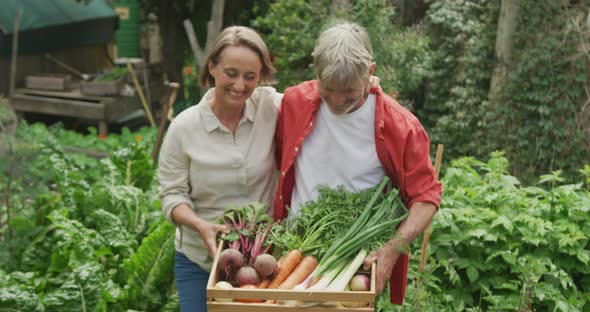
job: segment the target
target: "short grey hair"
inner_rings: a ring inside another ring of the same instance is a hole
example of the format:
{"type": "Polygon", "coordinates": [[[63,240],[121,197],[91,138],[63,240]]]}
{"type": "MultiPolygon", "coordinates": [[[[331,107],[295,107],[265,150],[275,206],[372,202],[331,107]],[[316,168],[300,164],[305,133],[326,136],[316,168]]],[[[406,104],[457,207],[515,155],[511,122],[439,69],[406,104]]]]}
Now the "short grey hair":
{"type": "Polygon", "coordinates": [[[373,50],[367,30],[363,27],[357,24],[348,22],[344,22],[331,27],[323,31],[320,35],[316,43],[313,53],[315,67],[318,78],[321,84],[325,85],[329,83],[333,83],[345,89],[351,88],[362,79],[367,78],[373,61],[373,50]]]}

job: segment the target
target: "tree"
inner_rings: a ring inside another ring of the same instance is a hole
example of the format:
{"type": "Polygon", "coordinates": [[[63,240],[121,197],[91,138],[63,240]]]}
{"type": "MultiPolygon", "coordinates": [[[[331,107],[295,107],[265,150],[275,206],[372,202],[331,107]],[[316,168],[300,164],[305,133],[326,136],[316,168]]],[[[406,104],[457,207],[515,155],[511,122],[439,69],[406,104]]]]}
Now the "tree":
{"type": "Polygon", "coordinates": [[[512,62],[513,46],[513,38],[516,31],[518,17],[520,13],[521,0],[502,0],[498,25],[495,50],[496,56],[496,63],[492,74],[488,99],[494,108],[500,99],[500,95],[506,83],[508,74],[508,68],[512,62]]]}
{"type": "MultiPolygon", "coordinates": [[[[192,50],[196,61],[197,67],[202,68],[206,60],[206,53],[210,50],[211,46],[220,32],[222,27],[223,20],[224,0],[214,0],[213,3],[211,13],[211,18],[207,24],[207,34],[204,49],[201,48],[198,42],[197,36],[195,33],[193,25],[190,19],[185,19],[183,23],[192,50]]],[[[203,94],[205,90],[201,90],[201,94],[203,94]]]]}

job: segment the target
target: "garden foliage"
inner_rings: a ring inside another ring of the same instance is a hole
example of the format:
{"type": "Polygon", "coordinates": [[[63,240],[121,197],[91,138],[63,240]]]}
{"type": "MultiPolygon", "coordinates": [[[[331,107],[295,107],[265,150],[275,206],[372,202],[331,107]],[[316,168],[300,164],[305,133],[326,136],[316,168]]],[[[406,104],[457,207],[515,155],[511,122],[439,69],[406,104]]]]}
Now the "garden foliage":
{"type": "Polygon", "coordinates": [[[93,133],[84,136],[55,127],[48,129],[43,126],[21,124],[14,139],[12,152],[3,157],[3,178],[0,188],[2,196],[0,203],[3,213],[10,204],[9,223],[1,228],[0,255],[0,307],[7,309],[34,311],[117,311],[135,310],[157,311],[167,303],[170,308],[177,305],[173,283],[174,227],[162,218],[157,192],[157,182],[154,178],[155,166],[150,156],[154,134],[154,130],[142,130],[139,134],[124,130],[122,135],[99,137],[93,133]],[[88,147],[94,142],[94,147],[107,153],[109,157],[99,160],[84,155],[64,152],[64,146],[88,147]]]}
{"type": "MultiPolygon", "coordinates": [[[[405,308],[410,310],[431,311],[587,311],[590,307],[590,186],[587,182],[568,182],[557,172],[541,176],[534,186],[526,186],[508,172],[509,161],[500,153],[494,153],[486,163],[470,157],[454,160],[442,179],[445,189],[441,207],[433,222],[429,248],[430,260],[427,271],[421,275],[417,273],[419,253],[413,255],[410,277],[413,281],[409,288],[405,308]],[[422,283],[416,282],[420,275],[422,283]]],[[[401,308],[388,305],[381,301],[384,311],[401,308]]],[[[413,249],[418,252],[421,244],[417,241],[413,249]]],[[[590,176],[586,169],[586,180],[590,176]]]]}

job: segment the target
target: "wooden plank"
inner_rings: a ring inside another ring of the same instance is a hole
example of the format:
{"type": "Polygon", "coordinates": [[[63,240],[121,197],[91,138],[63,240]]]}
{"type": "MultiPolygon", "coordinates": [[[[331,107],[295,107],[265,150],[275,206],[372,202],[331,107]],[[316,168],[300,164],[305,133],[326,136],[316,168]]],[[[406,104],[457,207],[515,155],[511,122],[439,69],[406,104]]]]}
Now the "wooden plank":
{"type": "Polygon", "coordinates": [[[82,95],[78,86],[78,83],[72,83],[72,90],[68,91],[50,91],[27,89],[23,88],[19,88],[15,90],[15,94],[35,95],[39,96],[56,97],[66,98],[70,99],[86,101],[92,101],[99,102],[104,101],[108,99],[112,99],[112,97],[106,97],[94,96],[82,95]]]}
{"type": "Polygon", "coordinates": [[[211,302],[208,305],[208,312],[293,312],[297,311],[306,312],[372,312],[375,310],[371,307],[361,307],[357,308],[339,307],[309,306],[293,306],[274,304],[241,303],[233,302],[229,303],[211,302]]]}
{"type": "Polygon", "coordinates": [[[105,103],[93,103],[78,101],[58,99],[35,96],[19,94],[15,94],[10,98],[16,111],[48,114],[52,115],[76,117],[97,120],[101,120],[105,119],[105,103]]]}
{"type": "Polygon", "coordinates": [[[214,288],[214,286],[217,282],[217,274],[218,268],[217,270],[220,254],[221,252],[224,247],[224,240],[220,240],[218,246],[214,260],[212,267],[211,273],[208,280],[207,287],[207,292],[209,295],[209,290],[214,288]]]}
{"type": "Polygon", "coordinates": [[[369,291],[298,291],[290,290],[268,289],[242,289],[238,288],[230,289],[218,289],[212,288],[207,290],[207,294],[208,298],[224,298],[257,299],[267,300],[271,299],[282,300],[290,300],[312,302],[330,302],[334,301],[359,302],[368,302],[373,303],[375,300],[375,294],[369,291]]]}
{"type": "Polygon", "coordinates": [[[118,79],[113,81],[84,81],[80,82],[80,90],[83,95],[106,96],[115,96],[119,95],[125,83],[126,78],[127,77],[123,76],[118,79]]]}
{"type": "Polygon", "coordinates": [[[25,77],[25,83],[26,87],[31,89],[50,90],[54,90],[58,91],[69,90],[71,86],[71,77],[68,75],[59,75],[56,74],[52,75],[29,75],[25,77]]]}

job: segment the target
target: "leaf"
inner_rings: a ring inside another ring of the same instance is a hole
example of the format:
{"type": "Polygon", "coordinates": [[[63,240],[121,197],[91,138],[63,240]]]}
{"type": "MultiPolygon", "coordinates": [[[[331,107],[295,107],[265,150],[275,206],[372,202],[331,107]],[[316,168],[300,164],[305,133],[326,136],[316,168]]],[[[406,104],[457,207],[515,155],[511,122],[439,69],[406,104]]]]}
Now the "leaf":
{"type": "Polygon", "coordinates": [[[152,232],[143,240],[136,253],[130,258],[125,260],[124,265],[124,271],[127,277],[127,293],[129,304],[137,309],[147,310],[151,305],[162,304],[165,291],[168,286],[174,279],[174,261],[175,249],[174,245],[175,235],[175,227],[162,218],[152,232]]]}
{"type": "MultiPolygon", "coordinates": [[[[108,280],[101,265],[97,263],[89,262],[75,269],[60,287],[46,294],[43,301],[47,311],[61,311],[66,312],[73,311],[106,311],[107,299],[103,293],[103,289],[107,288],[108,280]]],[[[110,288],[114,284],[110,283],[110,288]]]]}
{"type": "Polygon", "coordinates": [[[514,227],[511,221],[507,216],[503,215],[497,218],[492,222],[491,227],[493,228],[499,225],[501,225],[510,233],[512,233],[514,227]]]}
{"type": "Polygon", "coordinates": [[[99,209],[94,212],[92,216],[97,222],[96,229],[99,234],[105,238],[108,243],[108,248],[111,249],[113,253],[123,258],[126,258],[132,255],[137,245],[135,238],[128,232],[120,219],[115,215],[102,209],[99,209]]]}
{"type": "Polygon", "coordinates": [[[590,260],[590,251],[588,250],[580,250],[576,255],[576,256],[580,261],[586,265],[588,265],[588,263],[590,260]]]}
{"type": "Polygon", "coordinates": [[[26,311],[43,312],[44,308],[41,300],[35,291],[34,285],[35,281],[33,272],[26,273],[16,272],[7,275],[0,269],[0,311],[26,311]]]}
{"type": "Polygon", "coordinates": [[[480,238],[487,234],[487,232],[485,230],[481,229],[474,229],[476,230],[471,230],[469,233],[469,235],[477,238],[480,238]]]}
{"type": "Polygon", "coordinates": [[[477,268],[474,266],[469,266],[466,272],[469,279],[471,283],[473,283],[477,280],[479,276],[479,272],[477,268]]]}
{"type": "Polygon", "coordinates": [[[12,227],[15,234],[25,236],[30,234],[36,227],[34,223],[29,219],[24,217],[19,216],[15,216],[10,220],[10,224],[12,227]]]}

